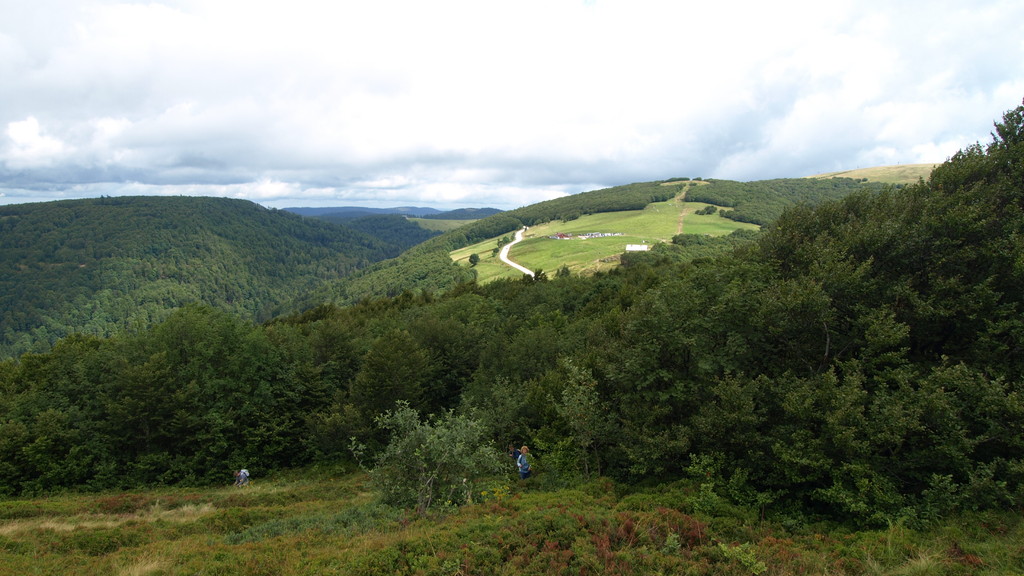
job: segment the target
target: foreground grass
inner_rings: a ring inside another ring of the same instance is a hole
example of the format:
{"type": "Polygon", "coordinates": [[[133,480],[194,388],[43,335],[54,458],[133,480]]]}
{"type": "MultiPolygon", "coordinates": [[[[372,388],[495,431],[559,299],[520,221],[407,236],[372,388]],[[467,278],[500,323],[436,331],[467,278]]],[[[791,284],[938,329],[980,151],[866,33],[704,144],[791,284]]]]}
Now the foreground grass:
{"type": "Polygon", "coordinates": [[[989,575],[1024,574],[1024,524],[1019,513],[1004,512],[965,517],[923,532],[896,525],[883,530],[854,531],[818,526],[786,527],[702,497],[685,483],[632,492],[603,479],[572,488],[545,488],[542,477],[525,482],[500,479],[475,496],[475,503],[422,517],[375,502],[362,474],[335,477],[319,473],[290,478],[264,479],[248,489],[173,489],[0,501],[0,574],[71,574],[156,575],[445,574],[666,574],[725,575],[766,574],[989,575]]]}

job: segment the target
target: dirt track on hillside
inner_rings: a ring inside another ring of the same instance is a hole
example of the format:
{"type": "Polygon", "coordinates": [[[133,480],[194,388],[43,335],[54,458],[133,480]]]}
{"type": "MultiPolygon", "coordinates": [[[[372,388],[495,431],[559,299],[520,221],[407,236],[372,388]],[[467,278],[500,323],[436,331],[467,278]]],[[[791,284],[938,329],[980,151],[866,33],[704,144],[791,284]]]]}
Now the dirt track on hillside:
{"type": "Polygon", "coordinates": [[[508,258],[508,254],[511,247],[522,240],[523,235],[527,228],[525,227],[516,232],[515,239],[510,243],[503,246],[499,254],[500,260],[506,264],[532,277],[534,276],[534,272],[529,269],[514,262],[508,258]]]}

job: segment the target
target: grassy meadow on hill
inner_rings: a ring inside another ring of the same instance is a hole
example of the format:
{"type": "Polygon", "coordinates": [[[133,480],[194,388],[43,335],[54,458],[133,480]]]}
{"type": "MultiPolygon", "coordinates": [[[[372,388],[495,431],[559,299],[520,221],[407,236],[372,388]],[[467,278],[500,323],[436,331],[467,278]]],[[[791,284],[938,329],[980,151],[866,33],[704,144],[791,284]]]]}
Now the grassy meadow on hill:
{"type": "MultiPolygon", "coordinates": [[[[551,274],[565,266],[573,274],[590,274],[611,269],[618,265],[620,256],[629,244],[654,244],[671,241],[678,234],[690,234],[722,236],[739,229],[757,230],[760,226],[726,219],[717,211],[712,214],[696,214],[710,204],[699,202],[684,202],[686,187],[680,196],[671,200],[652,203],[640,210],[605,212],[587,215],[568,221],[556,220],[529,227],[521,243],[515,245],[510,252],[510,258],[534,271],[541,270],[551,274]],[[587,233],[605,233],[616,235],[584,238],[587,233]],[[552,238],[560,234],[572,237],[552,238]]],[[[476,267],[477,281],[485,283],[498,278],[517,278],[523,274],[502,263],[496,252],[503,235],[451,252],[452,260],[468,267],[471,254],[477,254],[480,259],[476,267]]]]}
{"type": "MultiPolygon", "coordinates": [[[[369,298],[393,297],[406,292],[441,294],[467,282],[485,283],[502,278],[519,278],[520,274],[507,266],[499,265],[496,250],[498,242],[512,239],[515,231],[525,226],[531,228],[554,222],[576,222],[599,214],[618,213],[616,219],[627,213],[640,213],[650,205],[672,201],[685,191],[687,204],[704,203],[722,207],[720,216],[704,220],[743,233],[746,227],[734,223],[769,225],[789,207],[815,205],[861,191],[879,191],[882,185],[848,178],[813,179],[795,178],[745,182],[681,178],[635,183],[575,194],[491,215],[453,229],[413,247],[396,258],[375,264],[338,281],[327,283],[309,293],[298,296],[293,308],[304,309],[326,302],[348,306],[369,298]],[[475,267],[470,267],[467,260],[476,253],[481,262],[475,267]]],[[[686,261],[723,254],[750,238],[749,234],[717,236],[711,241],[700,233],[699,219],[684,227],[682,236],[661,232],[679,245],[660,243],[650,254],[632,253],[624,260],[628,262],[667,258],[677,261],[686,261]]],[[[580,257],[579,262],[567,262],[556,256],[525,264],[546,271],[565,269],[586,272],[613,267],[625,248],[623,244],[613,250],[602,249],[590,258],[580,257]]],[[[678,230],[678,219],[659,220],[661,229],[678,230]]],[[[651,232],[640,227],[635,233],[641,241],[651,232]]],[[[512,257],[520,258],[521,247],[516,245],[512,257]]]]}
{"type": "Polygon", "coordinates": [[[444,508],[422,517],[377,501],[364,473],[306,471],[258,479],[249,488],[171,488],[0,500],[0,575],[60,574],[119,576],[236,575],[296,576],[312,574],[356,576],[401,575],[677,574],[731,576],[798,574],[870,575],[1020,575],[1024,526],[1018,513],[996,512],[964,516],[942,528],[915,530],[899,524],[872,530],[837,530],[827,524],[791,526],[761,518],[755,510],[732,507],[694,480],[641,490],[601,479],[561,488],[542,475],[525,482],[498,477],[477,487],[471,505],[444,508]]]}
{"type": "Polygon", "coordinates": [[[927,180],[931,172],[939,164],[907,164],[862,168],[820,174],[808,177],[820,179],[840,177],[858,179],[866,179],[870,181],[891,184],[912,184],[921,179],[927,180]]]}

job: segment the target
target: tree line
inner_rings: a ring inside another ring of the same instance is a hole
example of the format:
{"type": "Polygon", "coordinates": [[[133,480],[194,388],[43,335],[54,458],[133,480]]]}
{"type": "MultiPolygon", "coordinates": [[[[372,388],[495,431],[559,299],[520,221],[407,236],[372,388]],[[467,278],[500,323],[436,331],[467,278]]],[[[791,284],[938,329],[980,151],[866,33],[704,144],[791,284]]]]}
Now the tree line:
{"type": "Polygon", "coordinates": [[[882,185],[851,178],[787,178],[746,182],[714,179],[701,186],[691,186],[687,193],[687,201],[703,202],[731,209],[721,211],[722,216],[739,222],[751,223],[764,226],[772,223],[787,209],[801,205],[814,205],[831,200],[835,200],[864,189],[878,191],[882,185]]]}

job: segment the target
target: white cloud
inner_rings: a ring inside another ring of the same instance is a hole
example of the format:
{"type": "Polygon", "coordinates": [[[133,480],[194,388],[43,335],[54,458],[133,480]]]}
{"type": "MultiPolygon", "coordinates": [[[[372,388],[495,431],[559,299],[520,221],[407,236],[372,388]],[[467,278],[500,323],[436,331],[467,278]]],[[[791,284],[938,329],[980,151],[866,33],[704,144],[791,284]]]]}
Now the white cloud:
{"type": "Polygon", "coordinates": [[[513,206],[596,187],[679,175],[747,179],[805,175],[876,161],[941,161],[963,146],[988,136],[992,121],[1024,96],[1024,6],[1007,0],[916,2],[720,2],[700,4],[650,0],[525,0],[513,3],[471,0],[348,2],[242,0],[40,0],[32,3],[6,2],[0,28],[0,73],[11,80],[0,95],[0,125],[7,126],[6,144],[0,148],[0,190],[62,190],[64,194],[91,194],[98,190],[173,190],[253,198],[264,203],[349,201],[513,206]]]}
{"type": "Polygon", "coordinates": [[[38,120],[34,117],[30,117],[24,120],[8,123],[6,132],[9,140],[9,145],[5,154],[5,163],[9,168],[17,170],[51,166],[67,153],[66,145],[56,138],[43,134],[38,120]]]}

